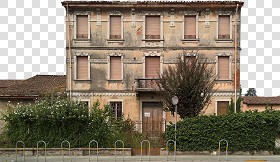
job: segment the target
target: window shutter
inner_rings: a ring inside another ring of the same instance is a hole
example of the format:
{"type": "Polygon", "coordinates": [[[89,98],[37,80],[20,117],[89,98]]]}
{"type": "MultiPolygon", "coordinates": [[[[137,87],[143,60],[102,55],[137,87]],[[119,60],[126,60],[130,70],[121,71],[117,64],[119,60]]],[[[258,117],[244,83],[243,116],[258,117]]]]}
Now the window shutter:
{"type": "Polygon", "coordinates": [[[218,39],[230,39],[230,16],[228,15],[221,15],[223,16],[219,16],[218,29],[218,39]]]}
{"type": "Polygon", "coordinates": [[[229,102],[227,101],[218,101],[217,104],[217,115],[223,115],[228,114],[228,112],[229,102]]]}
{"type": "Polygon", "coordinates": [[[76,16],[77,22],[77,38],[80,39],[87,39],[88,37],[88,16],[86,15],[78,15],[76,16]]]}
{"type": "Polygon", "coordinates": [[[229,78],[229,57],[227,56],[219,56],[218,59],[218,71],[219,79],[224,80],[230,79],[229,78]]]}
{"type": "Polygon", "coordinates": [[[121,39],[121,16],[110,16],[110,39],[121,39]]]}
{"type": "Polygon", "coordinates": [[[122,73],[121,66],[121,57],[119,56],[113,56],[111,57],[110,58],[110,79],[115,80],[120,80],[122,79],[121,74],[122,73]]]}
{"type": "Polygon", "coordinates": [[[78,56],[77,59],[77,79],[86,79],[84,80],[88,79],[88,57],[86,56],[78,56]]]}
{"type": "Polygon", "coordinates": [[[146,34],[145,32],[145,38],[148,39],[160,39],[160,16],[146,16],[145,30],[146,34]]]}
{"type": "Polygon", "coordinates": [[[185,33],[184,39],[196,39],[196,16],[185,16],[185,27],[184,31],[185,29],[184,33],[185,33]]]}
{"type": "Polygon", "coordinates": [[[145,78],[158,78],[158,74],[160,71],[160,57],[158,56],[147,56],[145,59],[145,78]]]}

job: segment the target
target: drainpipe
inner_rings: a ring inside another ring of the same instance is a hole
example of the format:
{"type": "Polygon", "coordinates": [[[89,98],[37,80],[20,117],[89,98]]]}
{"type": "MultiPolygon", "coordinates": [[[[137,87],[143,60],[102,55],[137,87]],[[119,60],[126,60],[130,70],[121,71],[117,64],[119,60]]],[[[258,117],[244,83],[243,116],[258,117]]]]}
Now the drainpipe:
{"type": "Polygon", "coordinates": [[[66,12],[67,18],[67,28],[68,48],[69,46],[68,51],[68,57],[69,63],[68,61],[69,71],[69,75],[68,73],[69,79],[69,99],[71,99],[72,91],[72,66],[71,51],[71,42],[70,37],[71,39],[70,34],[70,23],[69,16],[70,18],[69,11],[69,3],[67,3],[67,14],[66,12]]]}
{"type": "Polygon", "coordinates": [[[236,113],[236,109],[237,93],[237,86],[236,88],[237,84],[237,76],[236,71],[237,71],[236,67],[237,61],[237,16],[238,8],[239,4],[238,3],[236,7],[235,20],[235,49],[234,56],[235,54],[234,59],[235,57],[234,66],[234,72],[235,70],[234,75],[235,79],[234,80],[234,92],[235,90],[234,95],[235,96],[234,103],[234,113],[236,113]]]}

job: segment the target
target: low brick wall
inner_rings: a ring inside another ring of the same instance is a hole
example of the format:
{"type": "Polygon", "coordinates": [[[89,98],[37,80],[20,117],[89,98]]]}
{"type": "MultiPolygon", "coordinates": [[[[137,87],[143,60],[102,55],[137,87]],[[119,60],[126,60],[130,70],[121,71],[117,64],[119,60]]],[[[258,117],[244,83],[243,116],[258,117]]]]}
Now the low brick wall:
{"type": "MultiPolygon", "coordinates": [[[[239,151],[233,152],[229,151],[228,154],[229,155],[253,155],[262,156],[273,155],[273,152],[271,151],[256,151],[252,152],[246,151],[239,151]]],[[[218,155],[218,151],[178,151],[177,150],[176,155],[211,155],[215,156],[218,155]]],[[[166,155],[166,152],[165,148],[161,148],[160,153],[160,155],[166,155]]],[[[168,151],[169,155],[173,155],[175,153],[172,151],[168,151]]],[[[225,154],[224,150],[222,153],[221,151],[221,155],[225,155],[225,154]]]]}
{"type": "MultiPolygon", "coordinates": [[[[89,148],[71,148],[70,150],[70,154],[73,156],[85,156],[89,155],[89,148]]],[[[16,149],[14,148],[0,148],[0,156],[15,156],[16,154],[16,149]]],[[[102,156],[102,155],[106,156],[107,155],[115,155],[115,149],[113,148],[99,148],[98,150],[98,154],[102,156]]],[[[47,148],[46,151],[47,155],[50,156],[58,156],[62,155],[62,149],[60,148],[47,148]]],[[[37,154],[37,149],[35,148],[25,148],[25,155],[28,156],[36,156],[37,154]]],[[[131,148],[125,148],[124,151],[124,156],[131,156],[131,148]]],[[[38,151],[39,155],[42,156],[45,154],[44,150],[43,148],[39,148],[38,151]]],[[[116,150],[116,154],[118,155],[122,155],[122,150],[121,148],[117,148],[116,150]]],[[[91,148],[91,155],[96,155],[96,148],[91,148]]],[[[63,152],[65,156],[69,154],[68,149],[64,148],[63,152]]],[[[22,156],[23,148],[18,148],[18,154],[22,156]]]]}

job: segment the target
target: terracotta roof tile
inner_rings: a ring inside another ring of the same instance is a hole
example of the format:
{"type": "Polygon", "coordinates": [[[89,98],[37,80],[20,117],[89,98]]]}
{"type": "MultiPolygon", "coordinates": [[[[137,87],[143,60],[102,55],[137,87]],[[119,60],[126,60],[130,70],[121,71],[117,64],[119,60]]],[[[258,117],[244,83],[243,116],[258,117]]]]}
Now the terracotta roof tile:
{"type": "Polygon", "coordinates": [[[264,105],[268,104],[273,105],[280,105],[280,96],[274,97],[266,97],[250,96],[243,96],[243,103],[249,105],[264,105]]]}
{"type": "Polygon", "coordinates": [[[20,82],[24,80],[0,80],[0,88],[6,88],[12,85],[20,83],[20,82]]]}
{"type": "Polygon", "coordinates": [[[4,88],[0,89],[0,97],[17,96],[38,96],[42,95],[46,93],[50,93],[56,91],[65,91],[66,87],[66,76],[64,75],[37,75],[28,79],[17,82],[15,84],[11,84],[6,88],[4,88]]]}

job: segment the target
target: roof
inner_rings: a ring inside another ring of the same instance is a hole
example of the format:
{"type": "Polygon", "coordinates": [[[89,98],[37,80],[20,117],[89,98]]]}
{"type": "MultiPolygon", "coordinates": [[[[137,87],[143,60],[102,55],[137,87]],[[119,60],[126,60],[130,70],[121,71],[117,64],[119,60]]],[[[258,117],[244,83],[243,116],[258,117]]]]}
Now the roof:
{"type": "Polygon", "coordinates": [[[280,105],[280,96],[274,97],[266,97],[250,96],[243,96],[243,103],[249,105],[268,105],[266,104],[275,105],[280,105]]]}
{"type": "Polygon", "coordinates": [[[21,82],[23,80],[0,80],[0,88],[6,88],[10,86],[21,82]]]}
{"type": "Polygon", "coordinates": [[[37,75],[35,76],[25,80],[0,80],[0,84],[2,83],[6,85],[8,87],[4,88],[0,88],[0,97],[29,97],[36,97],[40,96],[54,92],[58,92],[65,91],[66,87],[66,76],[64,75],[37,75]]]}
{"type": "Polygon", "coordinates": [[[135,8],[139,8],[143,9],[152,8],[170,8],[168,9],[177,8],[185,9],[190,8],[218,8],[222,9],[231,8],[236,8],[237,4],[238,4],[240,9],[243,5],[245,3],[239,0],[218,0],[220,1],[212,0],[187,0],[185,1],[181,0],[177,1],[171,0],[168,1],[160,0],[141,1],[137,0],[130,0],[125,1],[121,0],[116,0],[108,1],[98,0],[96,1],[62,1],[62,6],[66,7],[65,8],[69,7],[69,9],[74,8],[78,9],[95,8],[130,8],[128,9],[135,8]]]}

